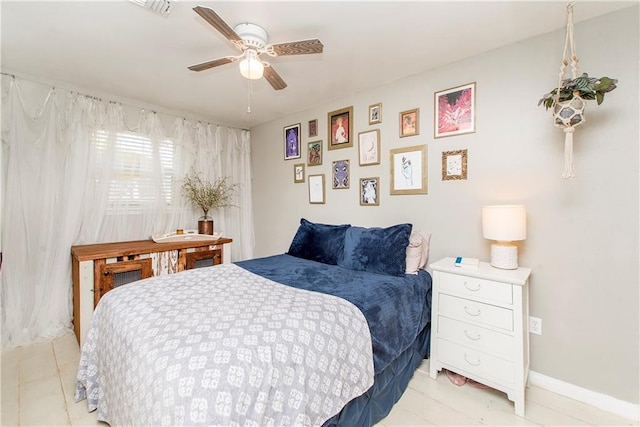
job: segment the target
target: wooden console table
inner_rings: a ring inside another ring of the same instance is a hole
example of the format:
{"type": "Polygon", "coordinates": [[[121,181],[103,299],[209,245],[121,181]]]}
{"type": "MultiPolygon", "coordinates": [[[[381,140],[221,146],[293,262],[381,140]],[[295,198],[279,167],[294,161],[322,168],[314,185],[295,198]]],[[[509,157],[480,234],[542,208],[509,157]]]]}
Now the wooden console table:
{"type": "Polygon", "coordinates": [[[115,287],[138,280],[158,275],[174,273],[189,269],[214,265],[228,262],[228,245],[232,243],[232,239],[221,238],[214,240],[189,240],[167,243],[157,243],[151,240],[106,243],[72,246],[73,314],[73,324],[76,337],[81,345],[86,336],[94,308],[104,294],[115,287]]]}

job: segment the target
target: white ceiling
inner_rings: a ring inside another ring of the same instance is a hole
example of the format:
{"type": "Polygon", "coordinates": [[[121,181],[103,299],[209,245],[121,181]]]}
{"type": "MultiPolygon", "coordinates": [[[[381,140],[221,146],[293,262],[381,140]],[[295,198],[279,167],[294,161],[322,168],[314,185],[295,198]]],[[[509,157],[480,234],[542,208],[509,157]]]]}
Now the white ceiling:
{"type": "MultiPolygon", "coordinates": [[[[4,1],[0,2],[1,26],[2,71],[47,82],[58,82],[70,89],[83,89],[92,95],[111,94],[120,98],[158,106],[168,111],[180,111],[221,124],[247,128],[399,80],[405,77],[534,36],[565,27],[565,1],[414,1],[410,2],[318,1],[178,1],[168,17],[162,17],[124,0],[100,1],[4,1]],[[252,114],[247,115],[248,81],[241,77],[235,63],[200,72],[188,71],[187,66],[238,53],[234,46],[191,9],[197,5],[211,8],[232,27],[241,22],[253,22],[267,29],[271,43],[317,38],[325,45],[323,54],[269,58],[274,68],[289,85],[285,90],[275,91],[264,79],[253,82],[252,114]]],[[[578,1],[573,8],[576,22],[634,5],[638,2],[578,1]]]]}

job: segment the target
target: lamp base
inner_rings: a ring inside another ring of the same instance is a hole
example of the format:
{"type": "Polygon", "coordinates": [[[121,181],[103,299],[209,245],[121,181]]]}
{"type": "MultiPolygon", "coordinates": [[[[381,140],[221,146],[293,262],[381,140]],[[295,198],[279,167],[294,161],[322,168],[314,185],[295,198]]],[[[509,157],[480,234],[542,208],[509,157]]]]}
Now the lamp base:
{"type": "Polygon", "coordinates": [[[493,267],[503,269],[508,269],[510,270],[518,268],[517,259],[517,246],[507,242],[498,242],[491,245],[491,258],[490,263],[493,267]]]}

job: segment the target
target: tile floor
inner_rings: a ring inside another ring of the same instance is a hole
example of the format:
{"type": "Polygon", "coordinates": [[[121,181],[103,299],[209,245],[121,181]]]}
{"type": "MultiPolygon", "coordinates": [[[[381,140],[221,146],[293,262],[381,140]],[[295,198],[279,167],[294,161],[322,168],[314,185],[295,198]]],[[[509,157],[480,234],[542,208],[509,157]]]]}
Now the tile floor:
{"type": "MultiPolygon", "coordinates": [[[[640,425],[632,421],[536,387],[529,387],[526,398],[526,418],[520,418],[513,413],[513,405],[503,393],[494,390],[476,388],[466,385],[459,387],[454,385],[441,373],[435,382],[428,376],[428,361],[425,361],[415,374],[407,390],[388,416],[376,427],[450,425],[496,425],[509,426],[532,425],[559,426],[590,425],[607,426],[640,425]]],[[[95,412],[87,413],[85,401],[74,403],[73,398],[76,371],[79,358],[79,349],[74,335],[66,335],[55,340],[2,352],[2,384],[0,426],[108,426],[97,421],[95,412]]]]}

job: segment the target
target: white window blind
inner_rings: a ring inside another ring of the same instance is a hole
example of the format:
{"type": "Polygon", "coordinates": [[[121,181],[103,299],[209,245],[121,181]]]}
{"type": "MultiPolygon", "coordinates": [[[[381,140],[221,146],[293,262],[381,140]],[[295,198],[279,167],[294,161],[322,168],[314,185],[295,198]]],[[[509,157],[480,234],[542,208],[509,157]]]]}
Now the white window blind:
{"type": "Polygon", "coordinates": [[[152,206],[162,200],[169,206],[172,202],[172,185],[174,170],[173,166],[174,156],[174,142],[168,139],[160,140],[156,142],[145,136],[134,133],[117,133],[113,139],[107,131],[97,131],[92,134],[92,143],[95,149],[96,157],[96,181],[109,180],[108,202],[111,209],[115,209],[119,206],[142,207],[152,206]]]}

